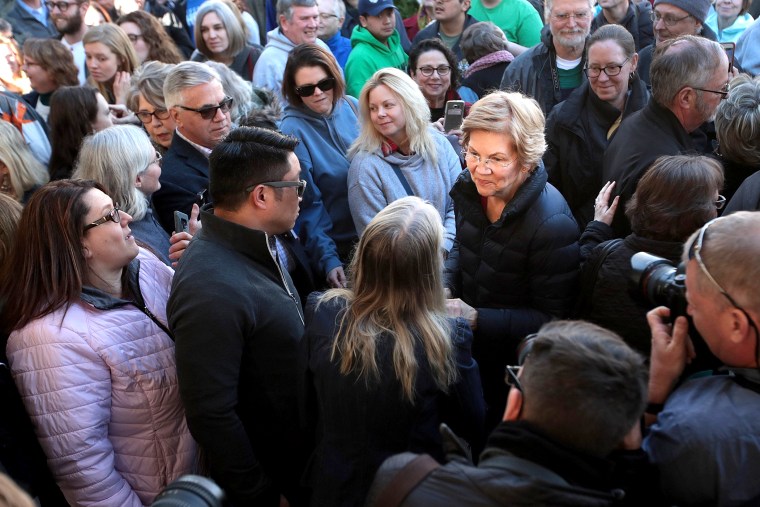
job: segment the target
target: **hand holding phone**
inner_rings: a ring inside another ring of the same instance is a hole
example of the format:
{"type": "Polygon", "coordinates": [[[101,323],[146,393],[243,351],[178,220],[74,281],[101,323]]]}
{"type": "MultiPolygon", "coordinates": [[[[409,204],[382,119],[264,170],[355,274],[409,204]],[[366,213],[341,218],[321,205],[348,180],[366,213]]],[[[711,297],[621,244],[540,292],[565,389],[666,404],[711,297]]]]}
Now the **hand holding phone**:
{"type": "Polygon", "coordinates": [[[464,112],[464,101],[460,100],[452,100],[447,102],[446,101],[444,116],[444,132],[447,133],[451,131],[460,129],[463,120],[464,112]]]}
{"type": "Polygon", "coordinates": [[[188,215],[182,212],[178,211],[174,211],[174,232],[189,232],[189,220],[188,215]]]}

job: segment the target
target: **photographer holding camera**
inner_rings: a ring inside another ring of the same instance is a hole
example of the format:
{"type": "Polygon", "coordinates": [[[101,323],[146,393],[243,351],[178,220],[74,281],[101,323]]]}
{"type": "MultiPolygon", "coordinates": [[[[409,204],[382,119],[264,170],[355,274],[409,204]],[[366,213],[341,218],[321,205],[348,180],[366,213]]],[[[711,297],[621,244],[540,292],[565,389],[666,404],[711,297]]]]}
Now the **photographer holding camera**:
{"type": "Polygon", "coordinates": [[[648,415],[650,422],[657,415],[642,446],[659,470],[662,489],[670,501],[682,505],[757,505],[760,500],[760,482],[754,477],[760,466],[760,376],[758,353],[760,310],[760,212],[740,212],[710,221],[691,236],[684,246],[683,260],[686,265],[686,284],[687,311],[710,350],[724,365],[717,374],[688,379],[676,388],[676,382],[694,354],[686,317],[678,316],[673,325],[669,324],[670,310],[664,306],[654,309],[647,315],[652,335],[648,415]]]}

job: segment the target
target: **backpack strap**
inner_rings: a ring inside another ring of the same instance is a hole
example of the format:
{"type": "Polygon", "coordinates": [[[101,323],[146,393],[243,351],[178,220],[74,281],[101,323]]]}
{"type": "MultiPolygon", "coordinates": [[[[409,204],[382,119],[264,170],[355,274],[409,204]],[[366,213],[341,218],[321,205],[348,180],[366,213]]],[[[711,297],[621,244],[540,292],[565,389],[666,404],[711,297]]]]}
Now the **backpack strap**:
{"type": "Polygon", "coordinates": [[[396,473],[380,494],[375,505],[377,507],[399,507],[412,490],[416,487],[431,473],[436,469],[440,467],[440,464],[428,454],[422,454],[417,456],[396,473]]]}
{"type": "Polygon", "coordinates": [[[392,168],[397,177],[405,190],[408,196],[413,196],[415,195],[408,182],[406,178],[398,165],[389,162],[389,164],[392,168]]]}
{"type": "Polygon", "coordinates": [[[622,237],[602,242],[595,250],[597,253],[596,257],[585,265],[582,270],[580,279],[581,287],[574,314],[575,318],[584,318],[589,316],[592,310],[592,299],[595,287],[601,267],[608,256],[622,244],[624,240],[622,237]]]}

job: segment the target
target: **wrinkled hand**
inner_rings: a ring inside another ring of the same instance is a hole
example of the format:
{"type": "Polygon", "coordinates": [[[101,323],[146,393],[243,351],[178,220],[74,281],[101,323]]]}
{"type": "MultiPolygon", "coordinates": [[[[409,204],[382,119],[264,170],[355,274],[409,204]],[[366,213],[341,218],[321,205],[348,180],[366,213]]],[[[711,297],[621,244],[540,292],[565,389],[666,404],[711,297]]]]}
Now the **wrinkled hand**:
{"type": "Polygon", "coordinates": [[[327,281],[331,288],[345,288],[347,285],[347,279],[342,266],[338,266],[330,271],[327,275],[327,281]]]}
{"type": "Polygon", "coordinates": [[[123,71],[119,71],[114,75],[113,90],[116,104],[126,105],[126,100],[130,87],[131,77],[130,73],[123,71]]]}
{"type": "Polygon", "coordinates": [[[477,323],[478,313],[476,309],[470,306],[458,298],[455,299],[446,299],[446,306],[448,315],[453,318],[462,317],[467,321],[473,331],[477,328],[477,323]]]}
{"type": "Polygon", "coordinates": [[[647,319],[651,333],[651,348],[649,394],[649,401],[653,403],[664,403],[687,364],[695,357],[693,345],[688,335],[688,320],[680,315],[672,326],[669,322],[670,311],[667,307],[661,306],[647,312],[647,319]]]}
{"type": "Polygon", "coordinates": [[[602,222],[608,225],[611,225],[619,202],[619,196],[615,197],[610,205],[610,197],[616,183],[608,181],[602,188],[595,200],[594,213],[594,220],[602,222]]]}

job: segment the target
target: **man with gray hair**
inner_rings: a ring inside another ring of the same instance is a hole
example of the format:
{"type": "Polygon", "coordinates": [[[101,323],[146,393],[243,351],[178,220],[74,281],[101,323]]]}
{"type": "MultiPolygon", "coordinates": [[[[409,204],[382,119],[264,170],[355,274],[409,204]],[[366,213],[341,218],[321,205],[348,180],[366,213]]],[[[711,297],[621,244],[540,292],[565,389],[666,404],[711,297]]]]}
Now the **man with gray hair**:
{"type": "Polygon", "coordinates": [[[671,325],[671,311],[665,307],[654,308],[647,316],[652,336],[652,344],[647,417],[650,422],[656,418],[642,446],[658,469],[661,487],[671,505],[751,506],[760,503],[760,483],[756,476],[760,463],[760,363],[759,355],[760,295],[760,212],[739,212],[708,222],[684,244],[683,256],[688,314],[709,349],[725,366],[712,375],[688,379],[674,389],[686,363],[695,357],[686,318],[679,315],[671,325]]]}
{"type": "MultiPolygon", "coordinates": [[[[652,86],[652,95],[644,108],[628,117],[621,125],[605,152],[603,160],[603,181],[613,181],[617,183],[616,191],[620,194],[619,210],[624,210],[626,203],[634,193],[637,184],[642,175],[657,158],[664,155],[676,155],[695,151],[696,147],[690,134],[704,123],[712,120],[719,102],[727,95],[729,77],[727,56],[718,43],[699,37],[689,35],[665,41],[657,46],[651,70],[652,86]]],[[[624,213],[617,213],[613,222],[616,235],[623,237],[630,233],[630,226],[624,213]]]]}
{"type": "Polygon", "coordinates": [[[347,60],[352,48],[350,39],[345,37],[341,33],[341,28],[345,19],[346,9],[343,0],[320,0],[318,7],[320,19],[319,21],[318,34],[319,39],[325,42],[335,57],[341,68],[344,68],[347,60]]]}
{"type": "Polygon", "coordinates": [[[254,86],[270,89],[277,96],[280,101],[284,103],[284,99],[282,95],[282,80],[286,63],[290,52],[297,45],[305,43],[314,43],[329,51],[327,45],[318,38],[319,18],[319,11],[316,0],[278,0],[277,5],[278,27],[268,32],[267,37],[268,41],[255,66],[253,77],[254,86]]]}
{"type": "Polygon", "coordinates": [[[501,90],[519,91],[535,99],[546,116],[556,104],[566,99],[574,89],[580,86],[585,77],[583,74],[585,41],[590,32],[590,28],[593,17],[593,0],[546,0],[545,13],[548,27],[542,30],[540,43],[516,57],[504,73],[500,86],[501,90]]]}
{"type": "Polygon", "coordinates": [[[231,123],[230,112],[232,99],[226,96],[218,74],[205,64],[196,62],[182,62],[170,71],[163,85],[164,98],[168,109],[176,125],[176,130],[170,147],[163,158],[161,179],[161,188],[153,194],[153,204],[160,224],[170,235],[174,230],[173,211],[180,211],[189,215],[201,195],[205,195],[209,180],[208,157],[214,147],[222,141],[229,132],[231,123]]]}

